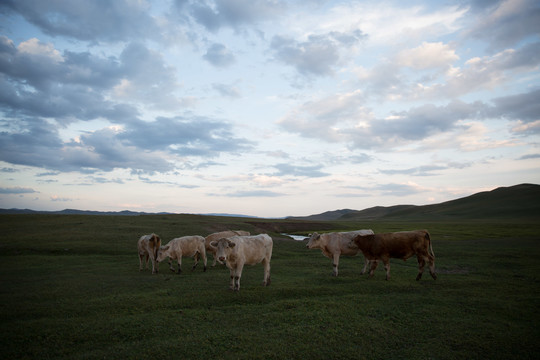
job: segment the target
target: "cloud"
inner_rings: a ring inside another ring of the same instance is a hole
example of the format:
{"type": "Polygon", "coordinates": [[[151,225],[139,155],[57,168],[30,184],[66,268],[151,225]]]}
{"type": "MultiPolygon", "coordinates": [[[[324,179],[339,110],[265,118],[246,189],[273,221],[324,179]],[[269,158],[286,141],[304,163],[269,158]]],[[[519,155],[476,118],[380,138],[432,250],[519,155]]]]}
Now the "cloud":
{"type": "Polygon", "coordinates": [[[214,83],[213,85],[212,83],[212,88],[215,90],[222,96],[230,98],[240,98],[241,96],[240,91],[234,86],[223,84],[218,83],[214,83]]]}
{"type": "Polygon", "coordinates": [[[375,186],[373,190],[379,191],[382,195],[387,196],[396,196],[400,197],[407,196],[425,191],[418,186],[418,185],[410,183],[408,184],[390,183],[388,184],[383,184],[375,186]]]}
{"type": "Polygon", "coordinates": [[[397,60],[401,66],[405,66],[421,70],[435,68],[447,68],[460,58],[450,46],[441,42],[433,43],[423,42],[422,45],[412,49],[407,49],[400,52],[397,56],[397,60]]]}
{"type": "Polygon", "coordinates": [[[273,18],[281,14],[285,6],[278,1],[266,0],[215,0],[213,1],[196,1],[192,2],[186,1],[177,1],[176,6],[182,11],[188,11],[195,20],[202,25],[209,31],[216,32],[223,27],[229,27],[237,29],[245,25],[254,24],[258,22],[273,18]]]}
{"type": "MultiPolygon", "coordinates": [[[[466,31],[466,35],[471,37],[488,41],[490,50],[497,51],[515,45],[520,41],[530,36],[536,36],[540,35],[540,29],[538,25],[540,22],[540,7],[538,1],[534,0],[507,0],[505,1],[500,1],[494,6],[483,6],[484,11],[474,20],[475,24],[470,30],[466,31]]],[[[488,5],[494,4],[487,1],[488,5]]]]}
{"type": "Polygon", "coordinates": [[[271,175],[276,176],[284,176],[307,177],[324,177],[330,175],[320,170],[321,166],[317,165],[305,166],[301,166],[284,163],[278,164],[272,166],[278,170],[278,172],[271,175]]]}
{"type": "Polygon", "coordinates": [[[340,54],[343,50],[356,45],[366,37],[359,29],[348,33],[335,32],[335,31],[320,35],[309,35],[306,41],[297,41],[289,37],[277,36],[273,36],[270,46],[277,60],[286,64],[294,67],[300,74],[308,76],[324,76],[334,74],[334,69],[342,59],[340,54]]]}
{"type": "Polygon", "coordinates": [[[177,117],[173,118],[159,117],[154,122],[140,121],[133,122],[126,127],[125,131],[118,133],[119,138],[126,141],[131,145],[151,151],[158,150],[165,151],[174,154],[198,156],[216,156],[221,152],[233,152],[251,149],[255,143],[249,140],[235,137],[232,131],[231,125],[225,122],[204,117],[177,117]]]}
{"type": "Polygon", "coordinates": [[[226,67],[231,65],[235,62],[235,58],[233,54],[222,44],[214,43],[209,48],[203,58],[213,65],[217,67],[226,67]]]}
{"type": "Polygon", "coordinates": [[[427,104],[412,108],[406,111],[394,112],[386,118],[382,119],[373,117],[369,110],[363,107],[364,100],[362,92],[355,92],[323,98],[318,100],[306,102],[278,121],[278,125],[288,131],[297,133],[306,138],[315,138],[327,142],[337,142],[349,144],[352,148],[363,149],[390,149],[418,141],[434,135],[452,130],[460,120],[481,118],[490,108],[482,102],[467,103],[460,101],[452,101],[444,106],[437,106],[433,104],[427,104]]]}
{"type": "Polygon", "coordinates": [[[30,188],[22,187],[0,187],[0,194],[20,194],[35,193],[39,192],[30,188]]]}
{"type": "Polygon", "coordinates": [[[231,197],[276,197],[285,196],[285,194],[280,193],[271,191],[263,190],[257,190],[249,191],[251,190],[247,190],[245,191],[239,191],[237,192],[224,194],[224,196],[231,197]]]}
{"type": "Polygon", "coordinates": [[[535,122],[535,121],[540,120],[540,102],[538,101],[540,98],[540,88],[529,92],[492,99],[495,105],[491,113],[495,116],[506,117],[504,118],[519,120],[525,123],[535,122]]]}
{"type": "Polygon", "coordinates": [[[50,198],[51,201],[56,202],[66,202],[73,201],[73,199],[69,198],[61,197],[57,195],[52,195],[50,198]]]}
{"type": "Polygon", "coordinates": [[[98,2],[81,0],[62,0],[52,1],[30,0],[6,0],[1,3],[0,8],[20,14],[29,22],[37,26],[45,33],[52,36],[63,36],[92,42],[99,41],[114,42],[145,38],[158,38],[160,30],[156,21],[150,14],[150,6],[148,2],[123,0],[98,2]]]}

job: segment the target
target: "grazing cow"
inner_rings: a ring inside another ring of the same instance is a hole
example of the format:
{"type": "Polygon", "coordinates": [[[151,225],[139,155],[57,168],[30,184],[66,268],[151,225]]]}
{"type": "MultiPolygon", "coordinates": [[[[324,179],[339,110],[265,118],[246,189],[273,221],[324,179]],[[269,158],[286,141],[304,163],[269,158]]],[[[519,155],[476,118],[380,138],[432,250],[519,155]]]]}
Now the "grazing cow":
{"type": "MultiPolygon", "coordinates": [[[[426,261],[428,262],[431,275],[436,281],[437,276],[435,272],[434,264],[435,256],[432,249],[430,236],[427,230],[418,230],[414,231],[409,231],[368,235],[358,235],[351,240],[363,253],[368,260],[381,260],[384,264],[386,271],[386,280],[390,279],[390,269],[389,258],[396,258],[406,260],[416,254],[419,266],[419,272],[415,280],[420,280],[423,272],[426,261]]],[[[374,271],[377,266],[377,261],[372,261],[369,276],[372,277],[374,271]]]]}
{"type": "Polygon", "coordinates": [[[270,286],[270,262],[272,254],[273,244],[272,238],[266,234],[260,234],[253,236],[235,236],[227,238],[222,238],[217,241],[213,241],[211,245],[217,248],[217,255],[219,260],[224,263],[230,270],[230,276],[231,280],[230,289],[236,291],[240,291],[240,281],[244,264],[253,265],[263,262],[264,270],[263,286],[270,286]]]}
{"type": "MultiPolygon", "coordinates": [[[[306,246],[309,249],[321,249],[323,255],[333,260],[333,276],[338,276],[338,268],[340,255],[349,256],[354,256],[358,254],[359,250],[357,246],[351,246],[350,243],[353,238],[358,235],[365,235],[374,234],[370,228],[366,230],[360,230],[349,232],[340,232],[321,234],[315,233],[311,234],[308,242],[306,246]]],[[[365,259],[364,267],[361,274],[364,274],[367,270],[369,261],[365,259]]]]}
{"type": "Polygon", "coordinates": [[[216,262],[217,258],[216,253],[216,248],[210,245],[212,241],[216,241],[222,238],[226,238],[238,235],[239,236],[249,236],[250,234],[249,232],[240,230],[228,230],[230,231],[225,231],[213,233],[205,237],[205,247],[207,254],[212,254],[214,259],[212,266],[216,266],[216,262]]]}
{"type": "Polygon", "coordinates": [[[156,262],[158,250],[161,245],[161,241],[160,237],[153,233],[148,235],[143,235],[138,241],[138,250],[140,265],[140,271],[144,270],[143,269],[143,258],[145,258],[144,262],[146,267],[148,267],[148,260],[150,257],[152,264],[152,273],[158,273],[158,267],[156,266],[156,262]]]}
{"type": "Polygon", "coordinates": [[[204,264],[204,271],[206,271],[207,265],[207,260],[205,248],[205,239],[201,236],[196,235],[194,236],[186,236],[173,239],[164,246],[160,246],[157,257],[157,261],[160,262],[169,257],[168,261],[170,270],[174,272],[175,271],[171,261],[173,259],[177,259],[178,265],[177,273],[181,273],[181,267],[182,257],[194,257],[195,262],[192,268],[192,272],[196,267],[201,256],[204,264]]]}

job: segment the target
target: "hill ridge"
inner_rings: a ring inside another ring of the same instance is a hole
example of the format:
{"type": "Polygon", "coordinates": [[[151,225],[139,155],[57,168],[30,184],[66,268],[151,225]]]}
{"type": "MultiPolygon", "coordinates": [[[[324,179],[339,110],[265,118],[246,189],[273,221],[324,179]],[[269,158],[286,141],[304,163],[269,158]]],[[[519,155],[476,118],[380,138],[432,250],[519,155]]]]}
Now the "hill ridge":
{"type": "Polygon", "coordinates": [[[527,183],[506,187],[499,187],[490,191],[484,191],[464,197],[435,204],[423,205],[411,205],[377,206],[360,210],[352,210],[344,212],[339,218],[325,218],[323,214],[330,214],[335,215],[335,211],[330,211],[319,214],[302,217],[290,217],[286,219],[305,220],[345,220],[349,221],[382,220],[386,219],[391,220],[420,220],[424,219],[437,220],[466,219],[502,219],[506,218],[540,220],[540,185],[527,183]]]}

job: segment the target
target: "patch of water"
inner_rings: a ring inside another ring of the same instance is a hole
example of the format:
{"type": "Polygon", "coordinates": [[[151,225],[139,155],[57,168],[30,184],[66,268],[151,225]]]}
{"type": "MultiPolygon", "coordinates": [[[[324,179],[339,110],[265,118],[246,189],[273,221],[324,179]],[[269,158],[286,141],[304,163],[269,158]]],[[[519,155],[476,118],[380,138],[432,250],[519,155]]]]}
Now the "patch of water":
{"type": "Polygon", "coordinates": [[[302,241],[306,239],[307,238],[306,236],[296,235],[289,234],[283,233],[280,234],[283,235],[290,237],[295,240],[298,241],[302,241]]]}

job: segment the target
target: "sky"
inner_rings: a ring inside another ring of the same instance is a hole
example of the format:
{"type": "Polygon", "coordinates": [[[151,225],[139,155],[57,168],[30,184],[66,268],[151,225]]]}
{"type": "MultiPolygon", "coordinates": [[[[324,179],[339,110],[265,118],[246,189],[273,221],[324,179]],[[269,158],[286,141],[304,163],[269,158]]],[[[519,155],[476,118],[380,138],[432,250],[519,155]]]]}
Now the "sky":
{"type": "Polygon", "coordinates": [[[360,1],[204,0],[150,1],[140,0],[4,0],[0,2],[0,208],[27,208],[37,210],[79,209],[83,210],[242,214],[263,217],[304,216],[343,208],[356,209],[404,204],[422,205],[444,202],[502,186],[540,182],[540,2],[533,0],[360,1]]]}

